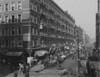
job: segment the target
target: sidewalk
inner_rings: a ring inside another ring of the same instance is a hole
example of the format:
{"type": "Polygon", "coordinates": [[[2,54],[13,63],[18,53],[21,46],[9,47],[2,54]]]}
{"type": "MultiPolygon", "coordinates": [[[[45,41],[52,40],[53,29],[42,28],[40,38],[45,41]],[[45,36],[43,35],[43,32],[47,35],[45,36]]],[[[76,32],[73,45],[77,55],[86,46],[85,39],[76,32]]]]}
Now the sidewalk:
{"type": "MultiPolygon", "coordinates": [[[[29,77],[67,77],[65,76],[67,75],[63,76],[58,75],[58,70],[54,67],[55,68],[44,69],[43,71],[39,72],[34,72],[34,66],[31,70],[29,75],[31,76],[29,77]]],[[[25,77],[22,73],[21,75],[17,72],[19,71],[15,71],[15,72],[10,74],[4,77],[14,77],[14,75],[16,72],[18,76],[16,77],[25,77]]],[[[72,76],[67,76],[70,77],[74,77],[72,76]]]]}
{"type": "MultiPolygon", "coordinates": [[[[30,72],[30,77],[59,77],[57,74],[57,70],[55,69],[46,69],[40,72],[34,72],[34,67],[33,67],[30,72]]],[[[10,74],[4,77],[14,77],[14,75],[16,72],[18,76],[16,77],[25,77],[22,73],[21,75],[17,72],[19,71],[15,71],[15,72],[10,74]]]]}

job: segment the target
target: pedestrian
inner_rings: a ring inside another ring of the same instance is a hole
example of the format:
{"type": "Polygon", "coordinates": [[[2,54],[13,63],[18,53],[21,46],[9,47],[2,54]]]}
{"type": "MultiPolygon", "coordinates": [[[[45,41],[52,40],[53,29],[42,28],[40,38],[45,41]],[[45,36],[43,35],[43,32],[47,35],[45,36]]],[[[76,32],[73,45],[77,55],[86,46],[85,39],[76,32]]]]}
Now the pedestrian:
{"type": "Polygon", "coordinates": [[[57,66],[60,67],[60,54],[58,54],[57,59],[57,66]]]}
{"type": "Polygon", "coordinates": [[[92,62],[91,64],[88,60],[86,64],[87,69],[88,77],[96,77],[96,71],[92,62]]]}
{"type": "Polygon", "coordinates": [[[96,77],[96,71],[94,67],[94,65],[92,65],[91,72],[91,77],[96,77]]]}
{"type": "Polygon", "coordinates": [[[22,72],[23,72],[24,68],[23,64],[19,63],[19,70],[20,76],[22,72]]]}
{"type": "Polygon", "coordinates": [[[16,71],[14,74],[14,77],[18,77],[18,75],[16,71]]]}
{"type": "Polygon", "coordinates": [[[25,77],[29,77],[29,73],[30,69],[29,64],[27,64],[26,67],[25,77]]]}
{"type": "Polygon", "coordinates": [[[90,68],[91,68],[89,63],[89,59],[86,64],[87,74],[88,72],[88,77],[90,77],[91,71],[90,73],[90,68]]]}
{"type": "Polygon", "coordinates": [[[30,69],[29,64],[25,64],[27,65],[24,65],[24,68],[23,73],[25,77],[29,77],[29,71],[30,69]]]}

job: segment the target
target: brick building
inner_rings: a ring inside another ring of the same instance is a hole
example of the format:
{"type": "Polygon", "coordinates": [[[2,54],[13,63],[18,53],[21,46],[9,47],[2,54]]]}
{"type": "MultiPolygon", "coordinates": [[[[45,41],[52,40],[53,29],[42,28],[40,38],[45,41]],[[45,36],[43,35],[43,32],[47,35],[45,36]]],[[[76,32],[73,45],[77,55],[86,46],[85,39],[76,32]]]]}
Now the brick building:
{"type": "MultiPolygon", "coordinates": [[[[52,44],[63,44],[67,42],[69,43],[73,43],[75,39],[74,31],[75,25],[75,21],[68,13],[64,11],[52,0],[0,0],[0,52],[5,52],[3,53],[12,52],[21,52],[32,51],[33,48],[37,48],[42,46],[49,46],[52,44]]],[[[14,53],[7,53],[11,55],[13,54],[17,55],[14,53]]]]}
{"type": "Polygon", "coordinates": [[[100,48],[100,0],[98,0],[98,12],[96,14],[96,46],[95,44],[97,50],[98,49],[100,48]]]}

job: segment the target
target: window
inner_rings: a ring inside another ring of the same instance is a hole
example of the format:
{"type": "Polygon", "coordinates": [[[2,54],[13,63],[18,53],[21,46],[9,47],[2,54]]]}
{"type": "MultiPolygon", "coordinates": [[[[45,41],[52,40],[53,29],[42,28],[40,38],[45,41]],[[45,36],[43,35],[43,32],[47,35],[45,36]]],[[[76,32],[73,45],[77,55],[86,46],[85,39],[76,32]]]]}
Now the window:
{"type": "Polygon", "coordinates": [[[32,43],[32,47],[36,46],[35,45],[35,41],[33,39],[32,43]]]}
{"type": "Polygon", "coordinates": [[[33,16],[32,18],[32,22],[36,24],[38,23],[38,17],[33,16]]]}
{"type": "Polygon", "coordinates": [[[12,22],[15,22],[15,16],[13,15],[11,16],[12,22]]]}
{"type": "Polygon", "coordinates": [[[36,35],[38,35],[38,29],[36,29],[36,35]]]}
{"type": "Polygon", "coordinates": [[[38,34],[38,30],[36,29],[34,29],[34,34],[38,35],[36,34],[38,34]]]}
{"type": "Polygon", "coordinates": [[[22,44],[22,40],[20,39],[19,38],[17,44],[18,42],[18,47],[23,47],[22,44]]]}
{"type": "Polygon", "coordinates": [[[33,9],[36,13],[38,10],[38,9],[37,5],[33,4],[32,5],[32,11],[33,9]]]}
{"type": "Polygon", "coordinates": [[[33,11],[34,9],[34,3],[30,3],[32,4],[30,6],[33,11]]]}
{"type": "Polygon", "coordinates": [[[12,39],[11,42],[11,46],[14,47],[15,47],[16,43],[14,39],[12,39]]]}
{"type": "Polygon", "coordinates": [[[11,4],[11,9],[12,11],[15,10],[15,3],[13,1],[11,4]]]}
{"type": "Polygon", "coordinates": [[[12,35],[15,35],[16,34],[16,30],[15,27],[13,27],[11,28],[12,32],[11,31],[12,35]]]}
{"type": "Polygon", "coordinates": [[[0,24],[2,21],[2,16],[0,14],[0,24]]]}
{"type": "Polygon", "coordinates": [[[20,27],[17,28],[17,33],[18,35],[22,34],[22,28],[20,27]]]}
{"type": "Polygon", "coordinates": [[[1,30],[1,35],[5,35],[5,32],[3,31],[5,31],[3,27],[1,30]]]}
{"type": "Polygon", "coordinates": [[[20,1],[18,1],[18,7],[17,5],[18,10],[21,10],[22,8],[22,2],[20,1]]]}
{"type": "Polygon", "coordinates": [[[18,14],[18,22],[21,22],[21,14],[18,14]]]}
{"type": "Polygon", "coordinates": [[[32,35],[34,35],[34,27],[32,30],[32,35]]]}
{"type": "Polygon", "coordinates": [[[9,35],[9,28],[5,28],[5,35],[9,35]]]}
{"type": "Polygon", "coordinates": [[[5,17],[5,22],[8,23],[9,21],[9,16],[7,14],[5,17]]]}
{"type": "Polygon", "coordinates": [[[5,46],[8,47],[9,45],[9,40],[6,40],[5,42],[5,46]]]}
{"type": "Polygon", "coordinates": [[[3,40],[1,40],[1,47],[5,47],[5,41],[3,40]]]}
{"type": "Polygon", "coordinates": [[[41,22],[40,25],[39,29],[43,29],[43,24],[41,22]]]}
{"type": "Polygon", "coordinates": [[[32,16],[32,21],[34,24],[34,16],[32,16]]]}
{"type": "Polygon", "coordinates": [[[8,11],[9,10],[9,6],[7,2],[5,5],[5,11],[8,11]]]}
{"type": "Polygon", "coordinates": [[[37,6],[35,6],[34,11],[38,12],[36,11],[38,10],[37,6]]]}
{"type": "Polygon", "coordinates": [[[0,41],[0,48],[1,46],[1,39],[0,41]]]}
{"type": "Polygon", "coordinates": [[[66,30],[68,30],[68,27],[66,27],[66,30]]]}
{"type": "Polygon", "coordinates": [[[38,23],[37,18],[38,17],[34,17],[34,23],[38,24],[36,23],[38,23]]]}
{"type": "Polygon", "coordinates": [[[40,9],[40,13],[43,13],[43,9],[40,9]]]}
{"type": "Polygon", "coordinates": [[[2,28],[0,28],[0,37],[2,34],[2,28]]]}
{"type": "Polygon", "coordinates": [[[0,13],[2,10],[2,4],[0,4],[0,13]]]}

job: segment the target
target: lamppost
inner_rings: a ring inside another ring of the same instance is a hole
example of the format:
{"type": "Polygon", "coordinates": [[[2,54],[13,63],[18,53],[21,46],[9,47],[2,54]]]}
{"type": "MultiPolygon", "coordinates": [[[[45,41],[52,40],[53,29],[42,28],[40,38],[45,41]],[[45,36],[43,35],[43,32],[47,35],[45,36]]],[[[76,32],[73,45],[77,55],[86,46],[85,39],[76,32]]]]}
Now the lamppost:
{"type": "MultiPolygon", "coordinates": [[[[40,28],[39,26],[40,31],[40,35],[44,36],[43,31],[43,24],[44,23],[40,22],[40,28]]],[[[41,42],[42,48],[43,46],[43,41],[44,43],[43,38],[43,37],[40,38],[42,39],[41,42]]]]}

